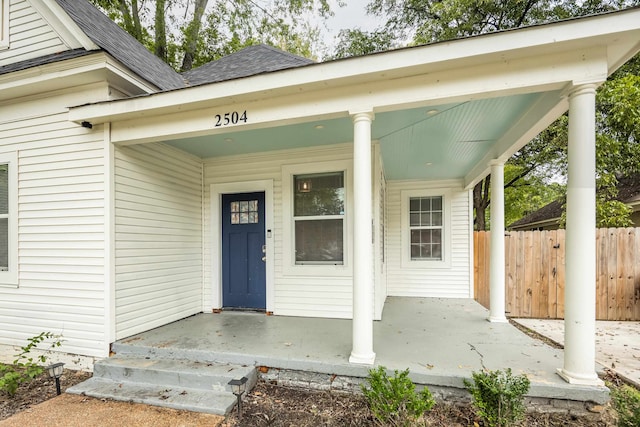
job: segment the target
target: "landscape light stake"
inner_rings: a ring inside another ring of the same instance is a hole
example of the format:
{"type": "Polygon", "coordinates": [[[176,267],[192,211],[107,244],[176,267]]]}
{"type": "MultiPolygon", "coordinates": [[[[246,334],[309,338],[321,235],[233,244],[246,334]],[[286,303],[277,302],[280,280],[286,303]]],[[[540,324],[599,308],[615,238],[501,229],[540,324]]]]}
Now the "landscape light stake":
{"type": "Polygon", "coordinates": [[[64,368],[64,363],[59,362],[61,363],[56,363],[48,366],[47,369],[48,374],[51,378],[55,378],[57,395],[61,394],[60,382],[60,378],[63,372],[64,368]]]}
{"type": "Polygon", "coordinates": [[[241,407],[241,396],[245,391],[248,378],[243,376],[242,378],[238,379],[233,379],[228,383],[232,389],[232,393],[236,396],[237,400],[238,414],[238,419],[241,419],[242,414],[241,407]]]}

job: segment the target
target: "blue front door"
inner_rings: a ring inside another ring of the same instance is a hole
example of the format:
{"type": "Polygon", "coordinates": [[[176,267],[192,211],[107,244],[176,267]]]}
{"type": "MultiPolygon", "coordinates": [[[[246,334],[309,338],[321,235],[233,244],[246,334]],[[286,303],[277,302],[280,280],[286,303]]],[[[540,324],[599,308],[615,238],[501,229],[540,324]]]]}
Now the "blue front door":
{"type": "Polygon", "coordinates": [[[222,259],[223,307],[234,308],[266,309],[266,302],[265,221],[264,192],[251,193],[231,194],[222,196],[222,259]]]}

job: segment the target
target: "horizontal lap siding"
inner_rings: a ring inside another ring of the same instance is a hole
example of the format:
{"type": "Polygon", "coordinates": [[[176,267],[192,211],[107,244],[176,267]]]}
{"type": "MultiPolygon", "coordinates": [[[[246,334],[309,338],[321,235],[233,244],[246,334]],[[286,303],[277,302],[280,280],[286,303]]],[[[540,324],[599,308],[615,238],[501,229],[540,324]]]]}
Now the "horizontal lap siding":
{"type": "Polygon", "coordinates": [[[470,261],[469,256],[470,250],[469,205],[468,192],[461,190],[451,190],[452,201],[451,206],[452,213],[451,224],[451,263],[449,268],[415,269],[402,268],[401,257],[401,191],[406,190],[434,189],[433,184],[414,182],[413,183],[388,181],[387,188],[388,230],[387,237],[388,241],[387,256],[387,287],[389,296],[444,297],[459,297],[464,298],[471,297],[470,290],[470,261]]]}
{"type": "Polygon", "coordinates": [[[116,338],[120,339],[188,316],[202,311],[202,168],[199,160],[163,144],[146,144],[132,147],[117,147],[115,154],[115,218],[116,338]]]}
{"type": "Polygon", "coordinates": [[[10,1],[9,20],[9,49],[0,50],[0,66],[24,60],[68,50],[56,33],[51,29],[47,23],[33,7],[25,0],[4,0],[10,1]]]}
{"type": "Polygon", "coordinates": [[[205,185],[205,235],[209,237],[205,238],[205,303],[211,301],[212,288],[211,281],[211,229],[210,194],[209,189],[212,184],[243,181],[266,180],[274,180],[274,212],[275,286],[275,300],[274,315],[344,318],[351,317],[352,301],[352,286],[351,277],[316,277],[286,276],[283,271],[282,166],[309,163],[352,159],[352,146],[348,144],[322,148],[288,150],[249,156],[233,156],[206,160],[204,165],[205,185]]]}
{"type": "Polygon", "coordinates": [[[0,344],[24,345],[28,338],[45,331],[62,335],[63,343],[61,351],[88,356],[104,356],[108,354],[108,343],[105,335],[104,210],[105,205],[103,131],[99,128],[88,130],[68,122],[66,111],[53,112],[62,104],[87,102],[85,97],[73,99],[68,96],[58,99],[52,98],[35,102],[0,106],[0,152],[18,152],[18,286],[0,287],[0,344]]]}

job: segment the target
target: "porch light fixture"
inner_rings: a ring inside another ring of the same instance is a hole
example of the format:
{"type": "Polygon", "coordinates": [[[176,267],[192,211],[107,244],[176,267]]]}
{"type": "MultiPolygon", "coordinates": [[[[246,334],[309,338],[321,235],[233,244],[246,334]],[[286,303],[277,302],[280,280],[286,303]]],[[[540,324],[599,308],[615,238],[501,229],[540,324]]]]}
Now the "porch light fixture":
{"type": "Polygon", "coordinates": [[[48,366],[47,369],[48,374],[50,377],[55,379],[56,384],[56,388],[57,396],[61,394],[60,382],[60,378],[63,372],[64,368],[64,363],[60,362],[61,363],[56,363],[48,366]]]}
{"type": "Polygon", "coordinates": [[[315,124],[314,129],[319,130],[324,129],[324,125],[320,124],[317,125],[316,126],[315,124]]]}
{"type": "Polygon", "coordinates": [[[232,138],[226,138],[225,137],[224,142],[229,143],[235,142],[234,141],[234,139],[232,138]]]}
{"type": "Polygon", "coordinates": [[[440,111],[436,109],[431,109],[427,111],[426,114],[430,116],[437,114],[440,111]]]}
{"type": "Polygon", "coordinates": [[[311,191],[312,185],[311,180],[302,180],[298,181],[298,191],[303,193],[307,193],[311,191]]]}
{"type": "Polygon", "coordinates": [[[242,378],[238,379],[233,379],[227,383],[231,386],[232,392],[236,397],[237,399],[238,415],[238,419],[241,419],[242,414],[241,409],[241,397],[244,393],[246,389],[246,385],[248,378],[243,376],[242,378]]]}

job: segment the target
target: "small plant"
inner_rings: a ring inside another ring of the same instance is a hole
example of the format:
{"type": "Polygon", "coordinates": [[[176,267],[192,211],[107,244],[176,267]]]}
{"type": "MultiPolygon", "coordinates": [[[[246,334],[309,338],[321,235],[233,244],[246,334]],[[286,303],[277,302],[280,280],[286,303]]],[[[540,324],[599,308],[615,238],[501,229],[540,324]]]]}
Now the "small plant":
{"type": "Polygon", "coordinates": [[[619,427],[635,427],[640,426],[640,391],[628,385],[623,385],[619,387],[611,387],[611,397],[613,406],[617,413],[619,427]]]}
{"type": "Polygon", "coordinates": [[[401,372],[395,369],[393,378],[388,376],[385,367],[381,366],[376,369],[371,369],[367,378],[368,386],[362,385],[362,391],[376,421],[378,425],[387,426],[407,426],[432,408],[435,402],[430,392],[426,386],[421,392],[416,393],[414,383],[408,378],[409,370],[407,369],[401,372]]]}
{"type": "Polygon", "coordinates": [[[40,364],[45,364],[47,360],[47,355],[41,355],[34,358],[30,353],[34,349],[41,343],[47,339],[56,339],[51,343],[50,348],[60,347],[61,343],[60,337],[48,332],[44,332],[28,339],[28,343],[21,348],[21,352],[16,355],[12,365],[0,364],[0,390],[12,397],[15,395],[20,384],[30,381],[42,373],[45,368],[40,364]]]}
{"type": "Polygon", "coordinates": [[[530,382],[525,375],[513,376],[509,368],[505,371],[481,371],[472,373],[473,381],[464,380],[465,385],[472,395],[473,403],[479,416],[486,422],[489,427],[501,427],[513,425],[525,415],[524,395],[529,391],[530,382]]]}

